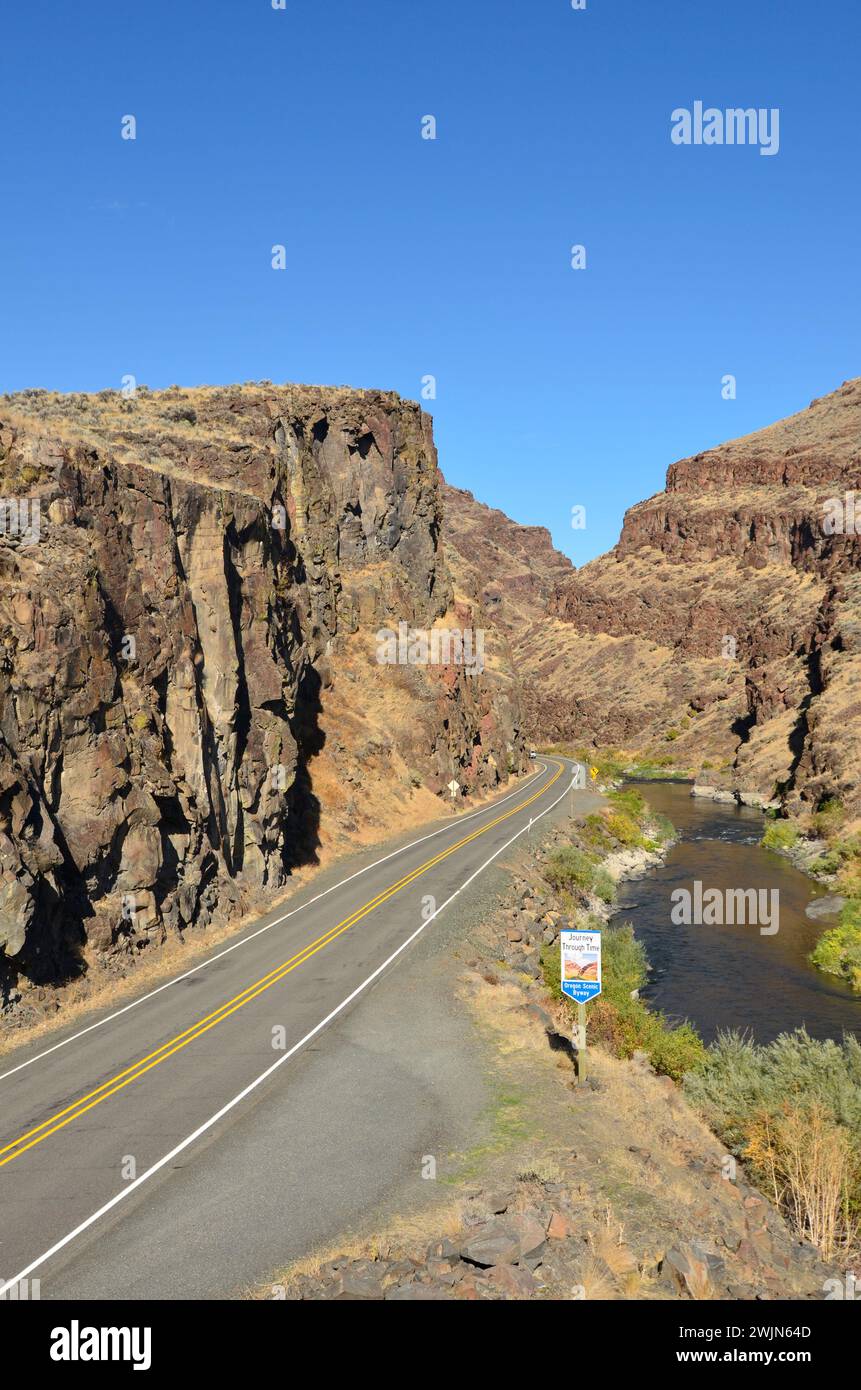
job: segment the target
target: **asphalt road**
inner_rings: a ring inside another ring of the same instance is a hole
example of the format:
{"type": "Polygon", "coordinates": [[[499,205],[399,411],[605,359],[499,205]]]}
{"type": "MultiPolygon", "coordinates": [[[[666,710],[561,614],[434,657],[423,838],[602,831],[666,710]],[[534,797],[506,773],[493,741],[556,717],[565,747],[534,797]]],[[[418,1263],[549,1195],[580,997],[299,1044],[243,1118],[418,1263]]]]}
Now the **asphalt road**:
{"type": "Polygon", "coordinates": [[[550,757],[539,762],[534,778],[477,812],[449,820],[395,846],[322,873],[303,892],[183,973],[116,1011],[94,1016],[0,1059],[0,1291],[23,1278],[40,1279],[42,1298],[221,1298],[347,1226],[396,1185],[445,1136],[466,1128],[484,1098],[464,1082],[465,1026],[417,991],[408,966],[430,936],[473,912],[507,847],[522,840],[532,820],[547,825],[571,809],[571,765],[550,757]]]}

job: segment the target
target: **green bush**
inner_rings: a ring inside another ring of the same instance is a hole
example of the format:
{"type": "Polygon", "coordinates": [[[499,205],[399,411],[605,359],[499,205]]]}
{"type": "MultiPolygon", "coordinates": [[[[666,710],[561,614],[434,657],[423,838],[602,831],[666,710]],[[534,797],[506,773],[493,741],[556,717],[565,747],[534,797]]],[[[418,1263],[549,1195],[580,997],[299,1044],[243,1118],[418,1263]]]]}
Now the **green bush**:
{"type": "Polygon", "coordinates": [[[705,1062],[706,1048],[694,1025],[686,1021],[674,1026],[668,1025],[662,1014],[646,1011],[648,1017],[654,1021],[642,1044],[656,1070],[681,1083],[687,1075],[696,1071],[705,1062]]]}
{"type": "Polygon", "coordinates": [[[608,793],[609,810],[599,813],[594,813],[586,818],[580,836],[595,853],[607,854],[620,845],[627,848],[636,847],[655,848],[673,838],[676,831],[667,817],[651,812],[640,792],[635,788],[626,788],[608,793]]]}
{"type": "Polygon", "coordinates": [[[818,808],[813,819],[814,828],[817,835],[827,839],[833,836],[845,819],[846,812],[838,798],[832,797],[823,801],[818,808]]]}
{"type": "Polygon", "coordinates": [[[660,813],[656,813],[651,817],[650,828],[657,844],[664,844],[676,837],[676,828],[667,816],[660,813]]]}
{"type": "Polygon", "coordinates": [[[841,911],[837,925],[826,931],[818,941],[810,957],[811,962],[822,971],[846,979],[855,991],[861,993],[861,900],[855,899],[846,903],[841,911]]]}
{"type": "Polygon", "coordinates": [[[628,766],[626,772],[629,777],[645,780],[659,778],[677,778],[682,779],[687,775],[682,771],[675,769],[673,755],[668,753],[664,754],[654,753],[628,766]]]}
{"type": "Polygon", "coordinates": [[[615,892],[615,885],[610,876],[583,851],[573,846],[566,846],[555,851],[548,860],[545,870],[545,877],[553,888],[561,892],[572,892],[576,887],[587,893],[593,893],[606,903],[612,902],[615,892]]]}
{"type": "Polygon", "coordinates": [[[617,811],[624,813],[640,823],[647,816],[647,809],[645,801],[642,795],[635,787],[625,787],[608,792],[608,800],[617,811]]]}
{"type": "Polygon", "coordinates": [[[598,813],[591,813],[585,820],[580,832],[580,837],[589,847],[602,854],[608,854],[613,848],[613,842],[608,830],[606,817],[598,813]]]}
{"type": "Polygon", "coordinates": [[[632,816],[623,811],[610,811],[606,817],[607,830],[612,839],[627,848],[645,846],[645,838],[636,821],[632,816]]]}
{"type": "Polygon", "coordinates": [[[797,827],[787,820],[773,820],[767,825],[761,841],[763,847],[778,851],[784,851],[793,847],[798,841],[800,832],[797,827]]]}
{"type": "Polygon", "coordinates": [[[777,1115],[788,1103],[797,1106],[821,1105],[829,1117],[849,1130],[857,1147],[861,1142],[861,1043],[852,1035],[846,1035],[842,1042],[812,1039],[803,1028],[781,1035],[771,1044],[759,1045],[737,1032],[723,1033],[707,1051],[704,1066],[685,1080],[685,1091],[709,1125],[736,1154],[744,1145],[753,1117],[763,1114],[777,1115]]]}
{"type": "Polygon", "coordinates": [[[745,1159],[754,1180],[785,1212],[796,1234],[815,1243],[826,1258],[855,1247],[861,1216],[861,1045],[853,1035],[845,1036],[842,1043],[812,1039],[802,1027],[763,1047],[737,1033],[724,1033],[708,1051],[704,1064],[684,1077],[685,1093],[730,1150],[745,1159]]]}
{"type": "MultiPolygon", "coordinates": [[[[593,1040],[603,1042],[616,1056],[629,1057],[637,1050],[644,1050],[658,1071],[678,1080],[705,1060],[705,1048],[695,1029],[687,1022],[675,1027],[670,1025],[661,1013],[650,1011],[642,1001],[630,996],[645,983],[648,968],[644,949],[636,939],[630,923],[619,927],[602,929],[602,993],[589,1007],[589,1028],[593,1040]]],[[[541,957],[545,980],[554,997],[574,1006],[561,991],[559,945],[555,944],[544,948],[541,957]]],[[[583,930],[595,925],[586,921],[583,930]]]]}
{"type": "Polygon", "coordinates": [[[806,872],[815,877],[830,877],[838,872],[843,862],[841,857],[835,849],[829,849],[825,853],[808,863],[806,872]]]}

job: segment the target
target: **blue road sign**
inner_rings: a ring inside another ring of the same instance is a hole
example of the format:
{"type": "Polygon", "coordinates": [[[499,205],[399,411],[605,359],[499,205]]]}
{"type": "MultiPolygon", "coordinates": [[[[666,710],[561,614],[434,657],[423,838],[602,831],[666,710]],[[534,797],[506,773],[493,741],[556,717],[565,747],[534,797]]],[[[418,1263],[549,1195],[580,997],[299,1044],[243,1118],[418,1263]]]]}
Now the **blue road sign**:
{"type": "Polygon", "coordinates": [[[601,932],[597,930],[565,930],[560,935],[561,965],[561,986],[563,994],[579,1003],[585,1003],[599,995],[602,989],[601,964],[601,932]]]}

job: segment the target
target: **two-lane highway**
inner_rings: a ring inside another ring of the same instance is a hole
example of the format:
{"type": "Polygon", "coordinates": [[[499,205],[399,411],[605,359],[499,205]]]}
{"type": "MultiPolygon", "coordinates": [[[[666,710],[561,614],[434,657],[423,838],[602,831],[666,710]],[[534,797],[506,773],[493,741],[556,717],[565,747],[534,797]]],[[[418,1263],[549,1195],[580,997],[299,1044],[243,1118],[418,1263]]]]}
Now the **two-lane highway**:
{"type": "MultiPolygon", "coordinates": [[[[265,1145],[265,1125],[284,1126],[293,1086],[326,1085],[327,1028],[362,1002],[442,913],[467,900],[486,869],[536,821],[561,810],[571,782],[570,765],[556,757],[540,763],[533,777],[480,811],[449,821],[353,871],[331,870],[302,893],[190,969],[126,1006],[16,1052],[0,1061],[0,1291],[27,1277],[41,1279],[42,1297],[144,1297],[149,1244],[165,1241],[164,1222],[176,1175],[182,1173],[188,1187],[171,1227],[189,1222],[183,1241],[200,1244],[201,1259],[214,1259],[201,1233],[221,1219],[227,1232],[231,1190],[214,1169],[226,1157],[228,1136],[253,1118],[265,1145]]],[[[350,1143],[349,1104],[341,1104],[342,1127],[323,1134],[330,1120],[297,1118],[296,1123],[318,1127],[320,1146],[350,1143]]],[[[228,1286],[209,1270],[206,1281],[193,1280],[185,1296],[228,1286]]],[[[289,1166],[286,1157],[284,1131],[280,1128],[277,1169],[282,1176],[289,1166]]],[[[251,1181],[247,1172],[235,1171],[236,1191],[251,1181]]],[[[257,1149],[254,1153],[255,1182],[264,1183],[257,1149]]],[[[290,1223],[287,1202],[278,1209],[290,1223]]]]}

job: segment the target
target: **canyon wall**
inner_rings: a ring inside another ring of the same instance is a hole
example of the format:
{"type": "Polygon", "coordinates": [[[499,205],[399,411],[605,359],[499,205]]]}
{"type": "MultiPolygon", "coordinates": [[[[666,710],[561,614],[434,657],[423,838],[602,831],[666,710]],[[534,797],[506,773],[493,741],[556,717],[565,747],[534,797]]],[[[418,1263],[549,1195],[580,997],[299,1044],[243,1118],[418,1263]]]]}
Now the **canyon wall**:
{"type": "Polygon", "coordinates": [[[861,380],[855,380],[774,426],[671,465],[663,492],[629,509],[617,547],[577,571],[555,551],[545,530],[518,526],[459,490],[447,488],[445,531],[462,588],[500,625],[509,643],[509,667],[532,739],[620,749],[692,770],[700,782],[801,808],[834,796],[861,814],[861,559],[861,520],[861,380]],[[851,511],[857,486],[857,520],[851,511]]]}
{"type": "Polygon", "coordinates": [[[468,628],[474,619],[469,603],[456,598],[441,545],[442,491],[429,418],[416,406],[388,393],[263,385],[68,396],[33,391],[0,399],[0,493],[7,504],[0,544],[0,982],[8,1000],[20,980],[55,982],[179,932],[267,903],[297,865],[435,814],[452,775],[466,792],[489,790],[526,766],[516,691],[495,674],[492,638],[486,672],[468,676],[462,666],[379,665],[377,631],[399,626],[468,628]]]}
{"type": "Polygon", "coordinates": [[[629,509],[617,547],[558,584],[547,617],[562,624],[567,689],[546,682],[537,718],[547,733],[646,750],[700,770],[701,781],[780,798],[793,807],[835,796],[861,811],[861,543],[852,514],[854,488],[861,487],[861,380],[854,380],[783,422],[670,466],[665,491],[629,509]]]}

